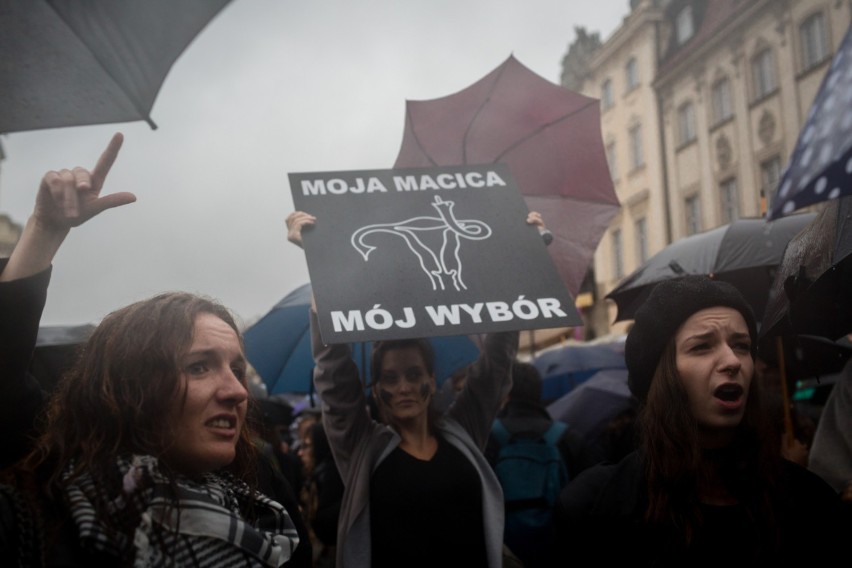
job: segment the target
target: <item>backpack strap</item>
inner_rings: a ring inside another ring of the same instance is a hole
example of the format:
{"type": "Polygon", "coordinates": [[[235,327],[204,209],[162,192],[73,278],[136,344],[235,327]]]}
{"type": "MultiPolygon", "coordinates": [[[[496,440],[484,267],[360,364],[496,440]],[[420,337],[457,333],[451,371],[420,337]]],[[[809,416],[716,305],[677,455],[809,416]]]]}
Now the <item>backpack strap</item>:
{"type": "Polygon", "coordinates": [[[548,445],[556,445],[559,440],[567,429],[567,424],[558,420],[554,420],[549,429],[545,432],[544,437],[545,440],[548,445]]]}
{"type": "MultiPolygon", "coordinates": [[[[548,445],[555,446],[564,433],[567,429],[567,424],[563,422],[555,420],[543,435],[544,440],[548,445]]],[[[508,430],[500,419],[495,419],[492,425],[492,434],[501,447],[509,443],[512,436],[508,430]]]]}

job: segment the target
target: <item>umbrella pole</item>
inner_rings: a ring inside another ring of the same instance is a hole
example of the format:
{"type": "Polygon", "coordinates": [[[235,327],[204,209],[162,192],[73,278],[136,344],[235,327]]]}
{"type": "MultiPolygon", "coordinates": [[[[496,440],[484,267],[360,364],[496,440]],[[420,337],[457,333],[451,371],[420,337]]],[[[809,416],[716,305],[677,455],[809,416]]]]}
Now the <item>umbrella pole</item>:
{"type": "Polygon", "coordinates": [[[793,443],[793,428],[790,407],[790,399],[788,391],[788,387],[786,373],[783,340],[780,335],[776,337],[776,346],[780,378],[783,409],[784,428],[785,438],[785,443],[790,447],[793,443]]]}

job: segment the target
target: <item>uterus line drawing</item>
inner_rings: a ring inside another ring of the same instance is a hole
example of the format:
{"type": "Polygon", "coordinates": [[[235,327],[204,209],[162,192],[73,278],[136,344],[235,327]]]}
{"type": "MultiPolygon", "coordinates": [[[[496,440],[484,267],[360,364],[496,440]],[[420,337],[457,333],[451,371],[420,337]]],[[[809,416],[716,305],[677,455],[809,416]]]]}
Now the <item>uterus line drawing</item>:
{"type": "Polygon", "coordinates": [[[351,237],[352,246],[359,252],[366,262],[377,247],[364,241],[370,235],[377,233],[388,233],[402,238],[416,258],[419,265],[428,278],[433,290],[446,290],[445,279],[449,280],[457,291],[468,289],[462,278],[462,263],[459,252],[463,240],[484,240],[492,235],[492,228],[483,221],[471,219],[458,220],[453,213],[455,202],[442,200],[441,196],[436,196],[431,206],[437,211],[438,216],[419,216],[398,222],[373,224],[364,226],[356,230],[351,237]],[[424,242],[424,238],[439,232],[442,234],[431,246],[424,242]]]}

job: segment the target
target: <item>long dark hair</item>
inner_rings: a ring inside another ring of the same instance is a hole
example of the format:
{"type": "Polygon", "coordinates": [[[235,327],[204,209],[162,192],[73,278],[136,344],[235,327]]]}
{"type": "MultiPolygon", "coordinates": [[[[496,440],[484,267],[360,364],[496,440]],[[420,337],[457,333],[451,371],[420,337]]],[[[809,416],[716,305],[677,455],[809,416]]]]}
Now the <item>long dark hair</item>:
{"type": "Polygon", "coordinates": [[[711,475],[719,475],[723,484],[765,532],[762,536],[772,541],[767,543],[775,546],[775,520],[771,505],[780,457],[780,437],[772,426],[762,402],[760,386],[755,376],[751,382],[745,411],[732,445],[721,451],[703,451],[698,441],[698,424],[690,409],[687,393],[677,373],[675,343],[672,337],[665,349],[652,381],[647,399],[638,416],[641,449],[645,462],[648,501],[644,516],[647,522],[672,526],[683,535],[685,546],[690,543],[701,520],[699,490],[711,475]]]}
{"type": "MultiPolygon", "coordinates": [[[[160,458],[172,443],[175,425],[174,400],[185,404],[186,391],[181,385],[179,361],[192,344],[195,319],[204,312],[220,318],[236,332],[242,345],[242,338],[231,312],[214,300],[183,292],[168,292],[130,305],[109,314],[97,327],[82,349],[76,362],[60,381],[49,403],[40,435],[34,449],[24,462],[26,470],[37,472],[50,490],[58,490],[85,472],[108,491],[121,481],[115,474],[115,458],[120,455],[143,454],[160,458]],[[73,464],[71,475],[63,482],[62,477],[69,464],[73,464]]],[[[254,487],[256,478],[254,466],[256,455],[251,427],[246,424],[236,445],[236,457],[227,469],[254,487]]],[[[174,477],[164,466],[165,474],[174,477]]]]}

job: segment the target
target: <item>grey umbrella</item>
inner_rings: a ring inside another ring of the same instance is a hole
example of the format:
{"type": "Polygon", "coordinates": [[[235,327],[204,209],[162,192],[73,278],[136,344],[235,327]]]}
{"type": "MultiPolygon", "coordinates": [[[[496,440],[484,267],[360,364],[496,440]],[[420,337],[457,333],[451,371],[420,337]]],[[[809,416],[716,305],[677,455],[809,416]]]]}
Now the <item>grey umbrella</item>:
{"type": "Polygon", "coordinates": [[[547,410],[552,418],[566,422],[580,435],[587,440],[594,441],[601,435],[609,421],[631,407],[634,403],[627,381],[627,368],[606,368],[598,371],[590,378],[569,392],[548,405],[547,410]]]}
{"type": "Polygon", "coordinates": [[[153,128],[150,112],[160,88],[172,65],[189,44],[229,0],[130,0],[112,1],[90,0],[61,1],[56,0],[0,0],[0,133],[70,126],[145,120],[153,128]]]}

